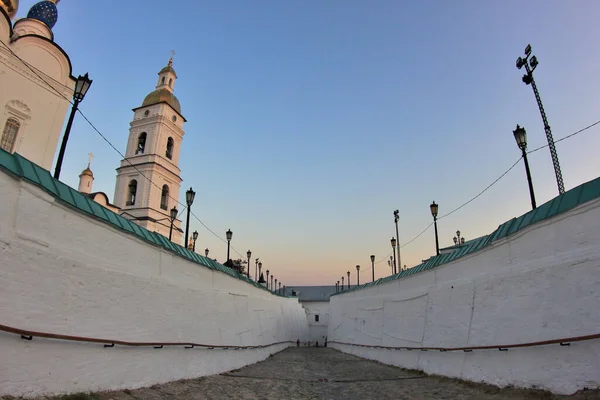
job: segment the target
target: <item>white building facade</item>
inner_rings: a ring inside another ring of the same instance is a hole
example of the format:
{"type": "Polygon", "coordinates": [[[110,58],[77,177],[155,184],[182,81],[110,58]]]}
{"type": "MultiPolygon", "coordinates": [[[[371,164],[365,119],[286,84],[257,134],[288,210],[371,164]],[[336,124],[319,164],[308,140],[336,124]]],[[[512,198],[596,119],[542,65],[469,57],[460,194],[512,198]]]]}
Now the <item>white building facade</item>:
{"type": "Polygon", "coordinates": [[[181,172],[178,166],[180,151],[184,133],[183,126],[186,120],[181,113],[180,104],[173,92],[177,77],[171,61],[159,73],[155,90],[147,95],[140,107],[133,109],[134,115],[133,120],[130,124],[130,131],[125,156],[117,170],[115,193],[113,200],[121,215],[150,230],[168,237],[172,234],[172,242],[182,244],[181,220],[175,220],[171,233],[170,209],[179,207],[178,198],[182,180],[180,176],[181,172]]]}
{"type": "Polygon", "coordinates": [[[58,15],[56,4],[59,0],[42,1],[34,5],[29,11],[26,18],[22,18],[13,23],[18,7],[18,0],[1,0],[0,5],[0,99],[0,148],[11,153],[16,152],[47,170],[51,169],[67,111],[70,107],[69,101],[72,97],[75,84],[70,60],[66,52],[54,40],[52,28],[57,21],[58,15]]]}
{"type": "Polygon", "coordinates": [[[300,339],[304,342],[309,342],[310,346],[314,346],[318,343],[319,346],[323,346],[327,340],[329,320],[329,297],[336,292],[335,286],[293,286],[285,288],[285,294],[289,296],[297,296],[305,312],[308,324],[308,332],[306,337],[300,339]]]}

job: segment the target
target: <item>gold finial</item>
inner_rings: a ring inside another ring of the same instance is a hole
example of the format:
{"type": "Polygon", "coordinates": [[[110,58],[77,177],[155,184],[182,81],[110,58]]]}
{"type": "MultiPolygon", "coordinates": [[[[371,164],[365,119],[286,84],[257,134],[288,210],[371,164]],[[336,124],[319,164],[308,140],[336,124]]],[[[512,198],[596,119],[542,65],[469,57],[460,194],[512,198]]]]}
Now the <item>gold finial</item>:
{"type": "Polygon", "coordinates": [[[174,57],[176,53],[175,54],[175,50],[172,49],[171,51],[171,55],[168,65],[171,66],[172,66],[173,61],[173,57],[174,57]]]}
{"type": "Polygon", "coordinates": [[[89,153],[88,154],[89,158],[88,163],[88,168],[90,168],[91,162],[93,157],[93,153],[91,152],[89,153]]]}

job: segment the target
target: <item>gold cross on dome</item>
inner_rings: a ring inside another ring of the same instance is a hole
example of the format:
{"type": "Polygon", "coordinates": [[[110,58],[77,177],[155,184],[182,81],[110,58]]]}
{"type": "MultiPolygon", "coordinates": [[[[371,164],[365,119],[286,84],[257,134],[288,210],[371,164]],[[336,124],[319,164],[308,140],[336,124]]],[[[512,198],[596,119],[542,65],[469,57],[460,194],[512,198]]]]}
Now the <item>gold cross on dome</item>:
{"type": "Polygon", "coordinates": [[[172,59],[175,55],[176,54],[174,49],[173,49],[169,52],[171,52],[171,57],[172,59]]]}
{"type": "Polygon", "coordinates": [[[88,162],[88,166],[90,165],[93,157],[93,153],[91,152],[89,153],[88,154],[89,158],[88,162]]]}

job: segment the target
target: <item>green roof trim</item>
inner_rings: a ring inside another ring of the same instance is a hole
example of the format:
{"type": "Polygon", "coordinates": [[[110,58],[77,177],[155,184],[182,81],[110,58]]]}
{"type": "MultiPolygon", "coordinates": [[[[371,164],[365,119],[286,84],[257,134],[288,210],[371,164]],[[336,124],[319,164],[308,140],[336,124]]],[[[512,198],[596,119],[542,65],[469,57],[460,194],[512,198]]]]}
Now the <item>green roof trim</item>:
{"type": "Polygon", "coordinates": [[[0,149],[0,169],[16,178],[25,180],[44,190],[56,199],[67,206],[97,219],[120,230],[133,235],[150,244],[159,247],[189,261],[210,269],[219,271],[244,281],[258,288],[268,291],[274,296],[291,298],[291,296],[280,295],[269,290],[263,286],[232,269],[213,260],[193,252],[184,247],[174,243],[158,233],[152,232],[103,207],[78,191],[53,178],[49,172],[16,153],[12,154],[0,149]]]}
{"type": "MultiPolygon", "coordinates": [[[[341,291],[332,295],[332,297],[339,294],[379,285],[394,280],[402,278],[435,268],[481,250],[498,240],[511,236],[524,229],[534,224],[551,218],[573,209],[585,203],[600,198],[600,177],[580,185],[560,195],[538,207],[516,218],[511,219],[503,223],[493,233],[468,241],[463,246],[458,246],[451,252],[432,257],[418,265],[391,276],[380,278],[374,282],[370,282],[341,291]]],[[[449,247],[443,250],[454,249],[449,247]]]]}

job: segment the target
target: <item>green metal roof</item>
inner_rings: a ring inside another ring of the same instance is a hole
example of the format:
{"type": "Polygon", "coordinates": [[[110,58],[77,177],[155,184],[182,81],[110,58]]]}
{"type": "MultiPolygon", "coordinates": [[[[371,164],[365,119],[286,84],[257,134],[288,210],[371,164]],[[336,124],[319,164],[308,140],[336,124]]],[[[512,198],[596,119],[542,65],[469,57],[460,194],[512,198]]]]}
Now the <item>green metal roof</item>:
{"type": "Polygon", "coordinates": [[[511,236],[529,226],[563,213],[585,203],[600,197],[600,177],[576,187],[519,217],[511,219],[502,224],[492,233],[469,241],[451,252],[432,257],[417,266],[387,277],[339,292],[334,295],[366,288],[409,276],[456,260],[464,256],[481,250],[498,240],[511,236]]]}
{"type": "MultiPolygon", "coordinates": [[[[49,172],[16,153],[12,154],[0,149],[0,169],[5,171],[17,178],[25,180],[43,189],[62,203],[81,212],[98,219],[120,230],[135,236],[155,246],[161,247],[166,250],[201,266],[222,272],[233,277],[237,278],[264,290],[268,289],[234,270],[208,258],[193,252],[184,247],[174,243],[158,233],[152,232],[103,207],[78,191],[53,178],[49,172]]],[[[290,297],[281,295],[271,292],[274,295],[282,297],[290,297]]]]}

